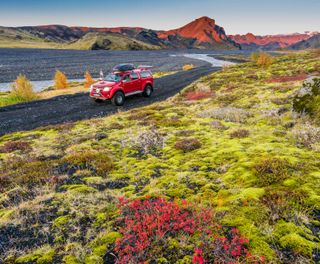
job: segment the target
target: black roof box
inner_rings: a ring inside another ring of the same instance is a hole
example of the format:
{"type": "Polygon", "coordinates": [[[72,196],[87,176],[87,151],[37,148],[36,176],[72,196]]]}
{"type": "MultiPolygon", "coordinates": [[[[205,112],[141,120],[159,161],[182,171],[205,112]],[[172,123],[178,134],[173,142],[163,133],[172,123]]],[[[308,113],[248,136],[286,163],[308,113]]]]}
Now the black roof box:
{"type": "Polygon", "coordinates": [[[116,66],[113,69],[113,71],[119,71],[121,72],[133,70],[135,69],[135,66],[132,64],[120,64],[116,66]]]}

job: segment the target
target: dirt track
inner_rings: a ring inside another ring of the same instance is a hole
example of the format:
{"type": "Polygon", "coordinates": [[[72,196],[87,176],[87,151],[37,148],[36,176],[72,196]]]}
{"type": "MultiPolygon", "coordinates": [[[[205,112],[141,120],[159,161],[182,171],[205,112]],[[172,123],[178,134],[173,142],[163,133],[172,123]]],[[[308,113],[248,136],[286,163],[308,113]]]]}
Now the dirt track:
{"type": "MultiPolygon", "coordinates": [[[[97,117],[107,116],[117,112],[118,108],[114,106],[109,102],[98,104],[95,103],[89,98],[88,93],[81,93],[79,94],[58,96],[51,99],[37,101],[9,106],[0,108],[0,136],[13,132],[32,129],[43,126],[87,119],[97,117]]],[[[155,81],[155,91],[151,98],[145,98],[138,96],[128,98],[121,110],[127,110],[151,104],[155,102],[164,100],[174,95],[188,85],[201,77],[209,74],[221,68],[214,68],[208,65],[193,69],[186,72],[180,72],[172,75],[161,77],[155,81]]]]}

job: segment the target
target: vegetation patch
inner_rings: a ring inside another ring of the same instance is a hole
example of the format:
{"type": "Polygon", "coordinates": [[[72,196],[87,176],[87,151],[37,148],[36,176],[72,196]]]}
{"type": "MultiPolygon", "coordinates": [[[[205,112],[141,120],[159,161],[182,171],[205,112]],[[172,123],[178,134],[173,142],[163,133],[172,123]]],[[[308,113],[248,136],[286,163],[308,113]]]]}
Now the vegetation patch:
{"type": "Polygon", "coordinates": [[[198,139],[192,138],[188,139],[184,139],[180,140],[175,143],[175,148],[184,152],[188,152],[201,148],[201,143],[198,139]]]}
{"type": "Polygon", "coordinates": [[[262,263],[265,258],[254,256],[248,251],[247,247],[249,240],[241,236],[237,229],[225,229],[215,223],[213,213],[209,210],[205,209],[195,210],[193,206],[185,202],[179,203],[169,202],[161,198],[147,198],[143,200],[128,201],[121,198],[121,210],[118,222],[121,227],[120,232],[123,236],[116,243],[115,251],[118,257],[116,263],[121,263],[151,261],[170,263],[175,263],[180,259],[188,260],[197,263],[213,262],[222,263],[231,262],[238,263],[242,262],[253,263],[262,263]],[[194,247],[195,243],[198,247],[194,247]]]}
{"type": "Polygon", "coordinates": [[[287,178],[290,174],[290,170],[292,169],[292,165],[286,160],[275,158],[264,158],[258,162],[255,166],[255,168],[257,175],[257,181],[259,185],[264,186],[268,186],[272,184],[279,183],[280,183],[287,178]]]}

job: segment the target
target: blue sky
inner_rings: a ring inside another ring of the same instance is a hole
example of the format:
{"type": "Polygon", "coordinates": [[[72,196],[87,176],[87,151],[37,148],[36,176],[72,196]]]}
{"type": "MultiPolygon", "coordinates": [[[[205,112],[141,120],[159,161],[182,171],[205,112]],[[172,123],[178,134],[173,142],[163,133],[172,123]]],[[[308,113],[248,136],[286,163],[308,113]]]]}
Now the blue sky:
{"type": "Polygon", "coordinates": [[[155,29],[170,29],[179,27],[201,16],[208,16],[214,18],[218,24],[224,27],[228,34],[251,32],[257,34],[267,34],[288,33],[310,31],[320,31],[320,0],[196,0],[93,0],[89,1],[73,0],[0,0],[0,25],[5,26],[37,25],[50,24],[62,24],[72,26],[90,26],[103,27],[126,26],[138,26],[155,29]]]}

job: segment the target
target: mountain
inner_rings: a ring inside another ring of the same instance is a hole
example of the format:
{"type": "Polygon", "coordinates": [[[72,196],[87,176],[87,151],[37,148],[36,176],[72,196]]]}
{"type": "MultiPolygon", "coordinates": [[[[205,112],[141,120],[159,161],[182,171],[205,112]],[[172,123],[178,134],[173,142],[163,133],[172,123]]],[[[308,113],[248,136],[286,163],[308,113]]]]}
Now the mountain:
{"type": "Polygon", "coordinates": [[[312,33],[281,35],[274,35],[258,36],[251,33],[244,35],[227,35],[223,27],[217,25],[215,20],[205,16],[197,19],[180,28],[164,31],[160,31],[138,27],[117,27],[113,28],[79,27],[70,27],[62,25],[54,25],[11,27],[0,27],[0,47],[42,48],[67,49],[82,49],[86,50],[99,49],[103,49],[112,50],[117,49],[126,50],[149,49],[206,49],[221,50],[238,49],[253,50],[257,49],[270,50],[291,48],[296,49],[300,47],[317,47],[317,37],[309,41],[316,33],[312,33]]]}
{"type": "Polygon", "coordinates": [[[216,24],[215,20],[208,17],[202,17],[180,28],[167,31],[158,31],[136,27],[99,28],[89,27],[71,27],[60,25],[30,26],[3,28],[3,31],[11,31],[10,36],[5,39],[3,44],[1,40],[3,36],[0,30],[0,47],[12,47],[12,45],[22,47],[37,47],[37,45],[52,48],[62,48],[66,49],[70,48],[79,49],[165,49],[184,48],[188,49],[192,48],[207,49],[240,49],[241,46],[227,36],[224,29],[216,24]],[[30,45],[26,45],[25,38],[20,34],[25,34],[30,45]],[[18,40],[16,36],[22,36],[18,40]]]}
{"type": "Polygon", "coordinates": [[[229,38],[237,43],[241,44],[242,49],[261,49],[268,50],[281,49],[286,48],[296,43],[307,39],[310,38],[310,34],[304,33],[306,34],[300,34],[298,33],[286,35],[275,35],[257,36],[251,33],[249,33],[245,35],[230,35],[229,38]]]}
{"type": "Polygon", "coordinates": [[[320,34],[317,34],[306,40],[303,40],[294,44],[289,46],[289,49],[299,50],[301,49],[316,48],[320,48],[320,34]]]}
{"type": "Polygon", "coordinates": [[[236,48],[240,48],[240,45],[239,45],[227,37],[224,29],[216,24],[215,20],[208,17],[202,17],[197,19],[190,23],[180,28],[172,30],[159,32],[159,38],[169,40],[173,38],[179,37],[190,40],[193,46],[201,48],[208,48],[212,47],[219,48],[219,47],[232,49],[236,48]]]}

